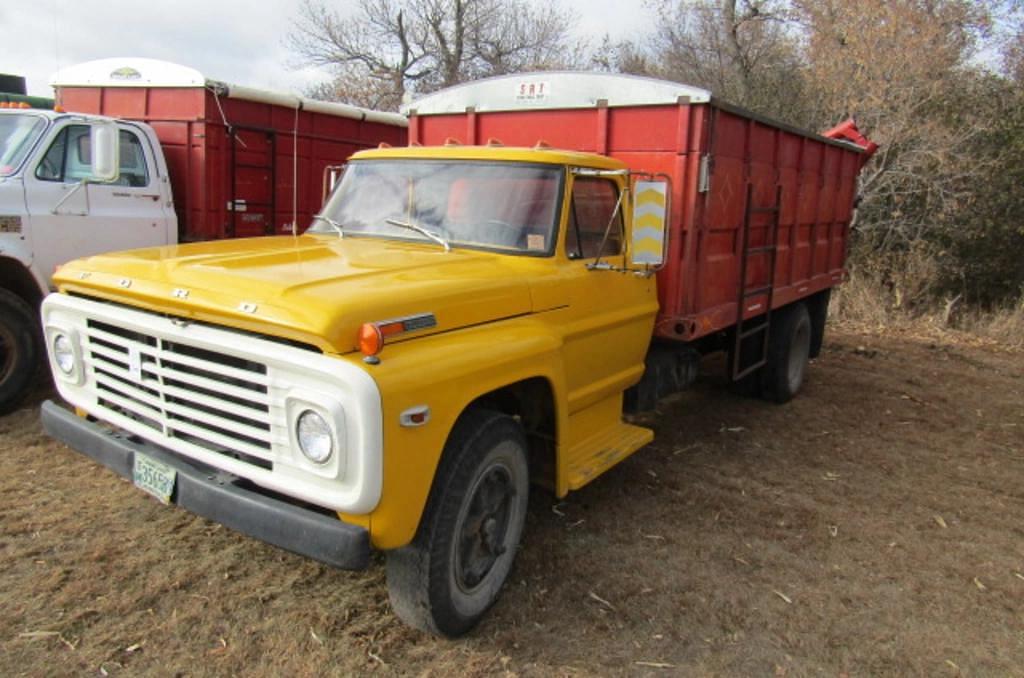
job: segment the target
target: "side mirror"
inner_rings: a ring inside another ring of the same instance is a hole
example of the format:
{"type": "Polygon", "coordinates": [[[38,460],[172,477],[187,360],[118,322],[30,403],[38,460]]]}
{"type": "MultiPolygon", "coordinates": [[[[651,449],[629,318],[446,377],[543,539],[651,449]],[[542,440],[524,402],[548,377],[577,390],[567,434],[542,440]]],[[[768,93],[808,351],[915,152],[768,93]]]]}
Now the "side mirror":
{"type": "Polygon", "coordinates": [[[120,134],[115,122],[100,122],[92,125],[90,129],[90,180],[99,183],[110,183],[116,181],[119,177],[120,162],[119,143],[120,134]]]}
{"type": "Polygon", "coordinates": [[[668,182],[656,180],[639,180],[635,182],[632,222],[632,238],[630,250],[630,264],[659,267],[665,264],[670,191],[668,182]]]}
{"type": "Polygon", "coordinates": [[[348,164],[341,164],[339,165],[328,165],[324,168],[322,196],[321,205],[326,204],[327,198],[331,196],[348,164]]]}

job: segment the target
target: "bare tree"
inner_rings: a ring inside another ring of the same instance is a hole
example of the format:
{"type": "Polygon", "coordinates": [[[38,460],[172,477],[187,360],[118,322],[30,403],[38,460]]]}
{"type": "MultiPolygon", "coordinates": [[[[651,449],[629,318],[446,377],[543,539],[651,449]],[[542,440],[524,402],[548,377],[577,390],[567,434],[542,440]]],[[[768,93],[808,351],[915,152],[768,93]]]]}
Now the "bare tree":
{"type": "Polygon", "coordinates": [[[855,5],[839,0],[795,0],[807,32],[805,71],[813,98],[810,103],[823,123],[853,115],[883,148],[862,179],[861,229],[875,249],[886,250],[919,241],[955,210],[986,171],[984,160],[972,153],[972,141],[985,130],[985,120],[964,120],[963,114],[972,109],[971,96],[974,75],[969,66],[979,36],[987,24],[988,14],[985,4],[955,0],[862,0],[855,5]]]}
{"type": "Polygon", "coordinates": [[[721,98],[796,123],[804,123],[799,33],[793,24],[790,4],[784,0],[663,0],[651,3],[658,16],[658,28],[653,40],[652,60],[657,64],[655,70],[664,77],[709,89],[721,98]]]}
{"type": "Polygon", "coordinates": [[[569,31],[573,17],[556,2],[538,6],[524,0],[358,0],[354,14],[345,17],[322,0],[304,0],[286,41],[304,63],[330,67],[334,72],[334,80],[317,88],[315,95],[383,109],[397,109],[407,94],[427,92],[472,79],[525,70],[539,70],[573,66],[580,60],[581,46],[573,44],[569,31]]]}
{"type": "Polygon", "coordinates": [[[591,68],[600,71],[623,73],[638,75],[659,75],[657,61],[651,53],[633,41],[627,40],[617,42],[612,40],[609,34],[605,34],[600,44],[591,52],[589,60],[591,68]]]}

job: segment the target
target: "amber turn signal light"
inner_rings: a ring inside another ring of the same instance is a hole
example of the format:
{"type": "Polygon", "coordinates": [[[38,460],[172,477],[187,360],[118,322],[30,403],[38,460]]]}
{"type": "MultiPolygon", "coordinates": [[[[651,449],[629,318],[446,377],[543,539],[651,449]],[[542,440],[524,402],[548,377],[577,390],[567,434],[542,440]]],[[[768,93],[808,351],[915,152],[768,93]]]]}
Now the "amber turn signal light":
{"type": "Polygon", "coordinates": [[[377,354],[382,350],[384,343],[383,336],[379,327],[372,323],[365,323],[360,326],[358,336],[358,345],[360,352],[367,356],[372,356],[377,354]]]}

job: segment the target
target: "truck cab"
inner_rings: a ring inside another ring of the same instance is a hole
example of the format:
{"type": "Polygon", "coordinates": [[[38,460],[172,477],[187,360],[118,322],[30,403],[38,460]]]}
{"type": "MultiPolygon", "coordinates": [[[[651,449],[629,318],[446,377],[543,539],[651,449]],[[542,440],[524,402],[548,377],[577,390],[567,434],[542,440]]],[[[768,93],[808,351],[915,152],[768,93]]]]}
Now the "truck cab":
{"type": "Polygon", "coordinates": [[[471,627],[494,601],[511,565],[521,532],[531,480],[562,494],[580,487],[651,440],[652,432],[621,420],[623,392],[640,379],[658,305],[653,274],[658,263],[632,240],[634,178],[620,161],[592,154],[494,145],[483,147],[387,148],[356,153],[322,212],[303,236],[198,243],[85,258],[62,267],[55,279],[61,290],[43,304],[44,331],[59,392],[80,412],[119,428],[128,438],[116,438],[50,404],[43,411],[48,430],[79,449],[105,448],[102,458],[160,496],[202,513],[217,492],[216,515],[249,534],[341,567],[364,567],[371,547],[387,551],[394,608],[411,624],[456,636],[471,627]],[[424,561],[439,562],[437,573],[421,580],[424,561]],[[244,498],[223,496],[225,485],[244,498]]]}
{"type": "Polygon", "coordinates": [[[177,238],[176,222],[164,159],[152,130],[148,125],[107,118],[29,109],[0,110],[0,210],[6,221],[1,246],[4,256],[15,258],[31,271],[42,289],[48,289],[55,268],[69,260],[109,250],[167,244],[177,238]],[[119,177],[104,183],[92,181],[90,142],[92,127],[102,122],[117,125],[119,136],[119,177]]]}
{"type": "Polygon", "coordinates": [[[39,349],[36,345],[36,307],[43,296],[50,291],[54,270],[69,260],[109,250],[159,245],[174,241],[177,229],[166,165],[152,129],[145,124],[28,108],[0,109],[0,335],[0,413],[15,407],[33,373],[39,349]],[[100,126],[116,126],[118,141],[117,175],[108,181],[97,181],[92,173],[91,148],[93,130],[100,126]]]}

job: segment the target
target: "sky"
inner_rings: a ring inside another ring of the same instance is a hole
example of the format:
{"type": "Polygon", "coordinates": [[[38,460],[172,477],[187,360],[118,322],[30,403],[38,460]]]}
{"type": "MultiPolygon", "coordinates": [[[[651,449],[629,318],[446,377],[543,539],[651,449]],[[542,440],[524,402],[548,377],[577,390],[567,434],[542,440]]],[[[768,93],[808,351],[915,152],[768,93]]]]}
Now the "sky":
{"type": "MultiPolygon", "coordinates": [[[[300,67],[283,43],[300,0],[53,0],[3,0],[0,4],[0,32],[3,36],[3,47],[0,51],[0,72],[26,76],[30,95],[52,96],[49,77],[60,68],[95,59],[113,57],[145,57],[175,62],[199,70],[206,78],[275,91],[298,93],[326,76],[316,68],[300,67]]],[[[638,0],[562,0],[562,6],[575,12],[579,20],[578,34],[597,43],[606,32],[614,39],[625,39],[650,27],[651,19],[638,0]]],[[[332,0],[342,13],[356,3],[351,0],[332,0]]]]}

